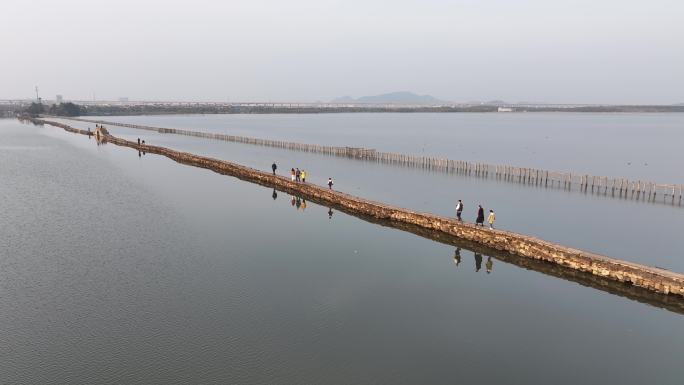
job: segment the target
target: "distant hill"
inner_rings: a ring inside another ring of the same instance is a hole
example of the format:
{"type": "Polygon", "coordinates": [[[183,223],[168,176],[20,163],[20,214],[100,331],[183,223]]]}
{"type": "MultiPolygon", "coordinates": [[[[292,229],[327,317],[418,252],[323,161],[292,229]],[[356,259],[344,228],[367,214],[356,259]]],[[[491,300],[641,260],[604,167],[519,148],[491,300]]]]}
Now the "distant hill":
{"type": "Polygon", "coordinates": [[[357,98],[353,98],[349,96],[345,96],[334,99],[332,102],[337,103],[358,103],[381,104],[414,104],[431,105],[442,104],[445,102],[428,95],[420,95],[406,91],[399,92],[395,92],[371,96],[365,96],[357,98]]]}

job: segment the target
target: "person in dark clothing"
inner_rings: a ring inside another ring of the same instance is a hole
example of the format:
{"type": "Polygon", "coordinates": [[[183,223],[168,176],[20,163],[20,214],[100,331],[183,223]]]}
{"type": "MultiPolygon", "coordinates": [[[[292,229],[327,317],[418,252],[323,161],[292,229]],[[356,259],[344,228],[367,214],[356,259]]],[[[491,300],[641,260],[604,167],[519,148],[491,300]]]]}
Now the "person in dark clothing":
{"type": "Polygon", "coordinates": [[[478,253],[474,253],[475,261],[475,271],[478,272],[480,271],[482,264],[483,259],[482,255],[478,253]]]}
{"type": "Polygon", "coordinates": [[[461,200],[459,198],[456,208],[456,213],[458,221],[462,221],[461,216],[464,206],[461,200]]]}
{"type": "Polygon", "coordinates": [[[483,226],[485,217],[484,216],[484,210],[481,205],[478,205],[478,210],[477,214],[476,225],[478,225],[483,226]]]}
{"type": "Polygon", "coordinates": [[[296,175],[295,173],[296,178],[296,182],[300,182],[301,180],[301,172],[299,168],[296,169],[296,175]]]}
{"type": "Polygon", "coordinates": [[[332,189],[333,183],[333,182],[332,178],[329,178],[327,183],[329,187],[329,189],[332,189]]]}
{"type": "Polygon", "coordinates": [[[273,175],[276,175],[277,166],[275,162],[275,160],[271,167],[273,172],[273,175]]]}
{"type": "Polygon", "coordinates": [[[142,144],[141,143],[141,139],[139,138],[136,140],[138,141],[138,145],[142,144]]]}

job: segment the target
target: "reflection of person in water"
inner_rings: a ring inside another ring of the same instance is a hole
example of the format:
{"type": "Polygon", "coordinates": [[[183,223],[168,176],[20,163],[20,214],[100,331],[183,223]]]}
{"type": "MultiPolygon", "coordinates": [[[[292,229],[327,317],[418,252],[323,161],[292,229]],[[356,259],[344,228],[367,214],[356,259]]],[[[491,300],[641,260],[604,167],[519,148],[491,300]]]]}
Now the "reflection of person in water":
{"type": "Polygon", "coordinates": [[[455,251],[454,257],[454,261],[457,267],[460,264],[461,260],[461,256],[460,254],[461,248],[457,247],[455,251]]]}
{"type": "Polygon", "coordinates": [[[328,213],[329,219],[331,219],[333,214],[332,208],[329,208],[328,213]]]}
{"type": "Polygon", "coordinates": [[[478,272],[480,271],[482,263],[483,258],[482,255],[476,252],[474,253],[475,261],[475,271],[478,272]]]}
{"type": "Polygon", "coordinates": [[[489,255],[485,265],[486,267],[486,273],[489,274],[491,273],[493,267],[493,263],[491,255],[490,257],[489,255]]]}
{"type": "Polygon", "coordinates": [[[296,197],[296,205],[297,211],[301,206],[301,199],[298,197],[296,197]]]}
{"type": "Polygon", "coordinates": [[[303,212],[306,208],[306,202],[303,198],[302,201],[301,208],[303,212]]]}
{"type": "Polygon", "coordinates": [[[295,196],[291,196],[291,204],[294,208],[296,202],[295,200],[295,196]]]}
{"type": "Polygon", "coordinates": [[[273,200],[276,200],[278,195],[277,194],[276,190],[274,188],[273,191],[272,196],[273,200]]]}

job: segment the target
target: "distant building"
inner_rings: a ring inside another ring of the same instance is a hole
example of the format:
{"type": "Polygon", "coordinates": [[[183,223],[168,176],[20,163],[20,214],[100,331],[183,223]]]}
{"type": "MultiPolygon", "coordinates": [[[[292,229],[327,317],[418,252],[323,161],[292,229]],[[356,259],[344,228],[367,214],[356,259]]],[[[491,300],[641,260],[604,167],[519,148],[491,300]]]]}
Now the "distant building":
{"type": "Polygon", "coordinates": [[[61,95],[56,95],[56,96],[55,100],[56,104],[61,104],[63,101],[63,96],[61,95]]]}
{"type": "Polygon", "coordinates": [[[129,100],[129,98],[127,97],[119,97],[118,100],[120,102],[128,102],[129,100]]]}
{"type": "Polygon", "coordinates": [[[513,110],[513,108],[507,107],[498,107],[498,112],[512,112],[513,110]]]}

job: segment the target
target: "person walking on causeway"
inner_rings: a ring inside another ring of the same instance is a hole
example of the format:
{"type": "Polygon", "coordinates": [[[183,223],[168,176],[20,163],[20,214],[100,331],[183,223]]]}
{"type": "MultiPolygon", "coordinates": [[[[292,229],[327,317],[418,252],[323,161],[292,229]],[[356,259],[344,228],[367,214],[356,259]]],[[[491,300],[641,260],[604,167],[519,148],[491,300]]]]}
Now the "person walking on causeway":
{"type": "Polygon", "coordinates": [[[484,211],[481,205],[478,205],[477,217],[476,221],[476,225],[478,225],[483,226],[484,220],[484,211]]]}
{"type": "Polygon", "coordinates": [[[329,187],[329,189],[332,189],[333,183],[333,182],[332,178],[329,178],[327,183],[329,187]]]}
{"type": "Polygon", "coordinates": [[[295,174],[295,169],[293,168],[291,168],[291,181],[294,182],[295,182],[296,172],[295,174]]]}
{"type": "Polygon", "coordinates": [[[298,167],[296,170],[296,181],[299,182],[300,182],[301,178],[301,172],[298,167]]]}
{"type": "Polygon", "coordinates": [[[492,229],[493,229],[493,224],[495,220],[495,215],[494,211],[490,209],[488,217],[489,228],[492,229]]]}
{"type": "Polygon", "coordinates": [[[461,200],[459,199],[457,204],[456,207],[456,213],[458,221],[462,221],[461,216],[463,209],[463,204],[461,200]]]}
{"type": "Polygon", "coordinates": [[[273,172],[273,175],[276,175],[277,166],[275,162],[276,161],[274,161],[271,167],[273,172]]]}
{"type": "Polygon", "coordinates": [[[306,174],[305,170],[301,170],[301,179],[302,183],[305,183],[306,181],[306,174]]]}

